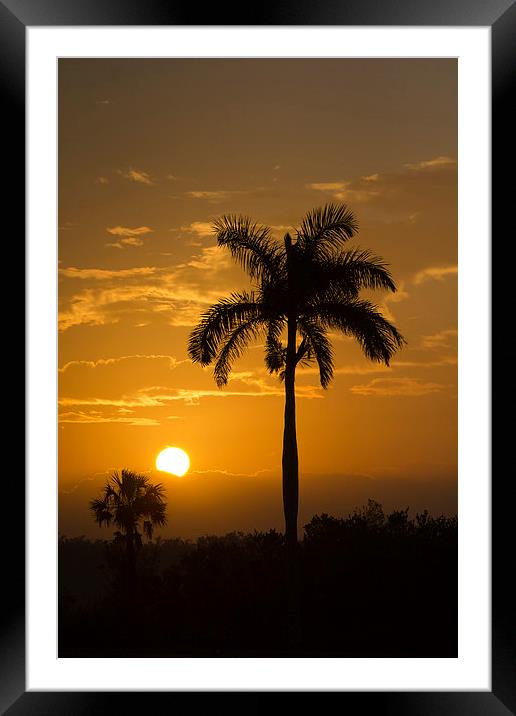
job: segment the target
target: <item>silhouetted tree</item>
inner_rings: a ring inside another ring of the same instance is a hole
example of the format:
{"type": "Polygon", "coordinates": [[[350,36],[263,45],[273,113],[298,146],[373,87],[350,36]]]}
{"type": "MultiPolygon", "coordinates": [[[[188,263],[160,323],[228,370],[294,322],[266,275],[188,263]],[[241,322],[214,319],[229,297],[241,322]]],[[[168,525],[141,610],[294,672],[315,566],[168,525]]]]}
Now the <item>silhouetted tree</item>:
{"type": "Polygon", "coordinates": [[[457,657],[457,518],[423,513],[411,518],[405,508],[386,513],[374,499],[346,515],[316,514],[304,527],[304,538],[298,543],[299,578],[297,596],[300,607],[300,640],[285,642],[285,558],[284,537],[276,531],[206,535],[193,542],[175,538],[146,542],[138,553],[138,603],[112,587],[112,578],[126,552],[123,542],[60,537],[59,544],[59,656],[127,657],[287,657],[457,657]]]}
{"type": "Polygon", "coordinates": [[[232,365],[252,340],[263,336],[265,340],[265,364],[270,372],[278,374],[285,384],[285,400],[282,468],[286,543],[292,553],[297,543],[298,489],[298,458],[296,429],[295,378],[297,366],[317,362],[322,387],[327,389],[334,372],[333,352],[327,331],[339,331],[356,339],[367,358],[388,365],[391,357],[405,340],[371,301],[359,298],[360,289],[384,289],[394,292],[396,287],[385,262],[367,250],[346,249],[342,246],[357,233],[358,224],[352,212],[345,204],[330,204],[308,212],[295,232],[295,241],[288,232],[281,243],[274,240],[270,228],[258,225],[245,216],[226,215],[214,221],[212,225],[219,246],[225,246],[248,273],[253,283],[253,290],[233,293],[208,309],[190,335],[189,356],[204,366],[214,363],[214,377],[219,388],[227,383],[232,365]]]}
{"type": "Polygon", "coordinates": [[[142,536],[152,539],[154,527],[166,525],[166,503],[164,497],[164,488],[162,484],[152,484],[147,476],[123,468],[121,472],[115,471],[110,475],[104,487],[102,497],[90,500],[90,508],[99,526],[112,524],[119,528],[115,533],[115,538],[125,544],[127,561],[129,590],[134,591],[135,583],[135,550],[142,546],[142,536]]]}

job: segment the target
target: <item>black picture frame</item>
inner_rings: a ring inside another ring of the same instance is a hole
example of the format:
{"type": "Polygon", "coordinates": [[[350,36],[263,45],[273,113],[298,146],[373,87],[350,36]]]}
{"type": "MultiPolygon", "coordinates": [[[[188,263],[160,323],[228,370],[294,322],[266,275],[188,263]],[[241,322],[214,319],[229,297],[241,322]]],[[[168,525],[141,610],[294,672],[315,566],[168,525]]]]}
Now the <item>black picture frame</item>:
{"type": "MultiPolygon", "coordinates": [[[[342,707],[352,714],[369,708],[379,713],[416,716],[458,714],[493,716],[516,713],[516,636],[513,592],[509,586],[514,540],[513,520],[514,506],[510,499],[511,463],[503,470],[511,445],[511,420],[505,416],[503,397],[510,393],[510,375],[505,372],[515,354],[508,341],[506,308],[512,304],[511,283],[499,268],[513,266],[514,239],[511,179],[515,164],[514,123],[514,95],[516,71],[516,0],[321,0],[316,4],[305,0],[283,0],[274,4],[258,3],[230,10],[216,3],[203,8],[170,0],[0,0],[0,79],[4,145],[13,148],[6,196],[18,248],[23,247],[19,231],[25,215],[25,36],[26,26],[135,25],[327,25],[490,26],[492,43],[492,334],[492,567],[492,691],[454,692],[339,692],[342,707]]],[[[16,514],[3,511],[4,533],[3,565],[4,569],[3,606],[0,615],[0,712],[15,716],[23,714],[76,714],[119,713],[127,706],[148,710],[174,706],[177,692],[26,692],[25,687],[25,547],[20,522],[20,507],[25,501],[24,481],[18,465],[9,482],[9,503],[19,505],[16,514]]]]}

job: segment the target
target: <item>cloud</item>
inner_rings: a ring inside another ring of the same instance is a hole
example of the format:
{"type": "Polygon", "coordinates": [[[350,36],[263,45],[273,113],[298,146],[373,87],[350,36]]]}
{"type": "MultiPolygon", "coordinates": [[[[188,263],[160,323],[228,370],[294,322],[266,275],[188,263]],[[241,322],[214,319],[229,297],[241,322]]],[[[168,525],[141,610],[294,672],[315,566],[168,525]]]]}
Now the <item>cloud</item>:
{"type": "MultiPolygon", "coordinates": [[[[85,397],[61,395],[57,403],[64,408],[89,408],[90,413],[95,409],[115,408],[124,410],[162,408],[171,403],[180,402],[190,406],[198,405],[201,399],[212,398],[257,397],[284,397],[284,388],[278,380],[264,373],[249,371],[233,372],[227,385],[224,389],[199,387],[184,387],[185,379],[190,382],[201,381],[206,384],[212,383],[208,371],[195,371],[195,373],[182,373],[176,376],[178,387],[154,385],[144,387],[115,396],[85,397]]],[[[296,390],[297,398],[313,399],[322,397],[322,389],[317,385],[297,385],[296,390]]],[[[177,366],[182,365],[187,368],[191,361],[179,361],[177,366]]]]}
{"type": "Polygon", "coordinates": [[[225,270],[227,259],[221,256],[213,246],[208,251],[192,257],[191,266],[187,263],[171,268],[143,267],[117,270],[68,268],[60,269],[61,276],[85,280],[92,280],[93,284],[82,290],[60,299],[59,330],[63,331],[78,325],[105,325],[119,322],[124,316],[137,316],[137,322],[142,323],[151,315],[162,315],[169,325],[180,326],[196,325],[203,310],[233,288],[225,270]],[[202,269],[211,271],[209,287],[202,269]],[[100,287],[95,285],[100,282],[100,287]]]}
{"type": "Polygon", "coordinates": [[[103,176],[100,176],[95,179],[96,183],[103,185],[105,185],[109,183],[109,179],[103,176]]]}
{"type": "Polygon", "coordinates": [[[389,292],[385,294],[379,307],[381,312],[386,319],[394,323],[396,322],[396,318],[390,308],[390,304],[395,304],[406,300],[410,297],[409,293],[405,289],[405,283],[401,280],[397,287],[397,292],[389,292]]]}
{"type": "Polygon", "coordinates": [[[195,199],[203,199],[208,201],[211,203],[218,203],[232,197],[252,194],[258,192],[263,191],[263,187],[256,187],[256,188],[245,190],[193,190],[185,192],[185,196],[195,199]]]}
{"type": "Polygon", "coordinates": [[[202,249],[201,254],[194,256],[190,262],[188,262],[188,266],[196,269],[213,273],[229,268],[231,264],[229,253],[223,247],[217,246],[206,247],[202,249]]]}
{"type": "Polygon", "coordinates": [[[421,346],[424,349],[436,349],[447,348],[451,346],[451,339],[457,337],[458,333],[456,329],[446,329],[432,335],[427,335],[422,337],[421,346]]]}
{"type": "Polygon", "coordinates": [[[170,369],[174,369],[181,364],[189,362],[185,360],[177,360],[174,356],[157,354],[135,354],[133,355],[121,356],[113,358],[99,359],[94,361],[82,360],[75,360],[69,361],[57,370],[63,373],[71,368],[82,367],[93,369],[100,367],[111,366],[125,361],[154,360],[163,360],[168,362],[170,369]]]}
{"type": "Polygon", "coordinates": [[[192,191],[186,192],[186,195],[192,198],[199,199],[206,199],[210,201],[215,202],[221,201],[227,198],[232,194],[237,192],[232,192],[226,191],[220,190],[222,191],[192,191]]]}
{"type": "Polygon", "coordinates": [[[95,411],[90,412],[82,411],[71,411],[60,414],[58,421],[60,423],[101,424],[110,423],[120,423],[134,426],[142,427],[160,426],[160,421],[154,418],[142,417],[125,417],[117,415],[100,415],[95,411]]]}
{"type": "Polygon", "coordinates": [[[134,237],[130,237],[122,239],[118,242],[111,242],[106,244],[107,247],[112,247],[116,248],[123,249],[128,246],[134,247],[138,247],[144,245],[144,241],[138,238],[134,237]]]}
{"type": "Polygon", "coordinates": [[[412,378],[377,378],[364,385],[357,385],[350,388],[350,390],[353,394],[365,396],[384,397],[402,396],[405,397],[419,397],[434,393],[441,392],[443,386],[437,383],[427,382],[412,378]]]}
{"type": "Polygon", "coordinates": [[[154,180],[152,179],[150,174],[144,171],[136,170],[131,168],[126,173],[119,171],[120,174],[125,178],[136,183],[150,185],[154,184],[154,180]]]}
{"type": "Polygon", "coordinates": [[[146,226],[142,226],[133,228],[120,226],[113,227],[107,227],[106,230],[109,234],[116,236],[125,237],[133,237],[143,235],[154,232],[151,228],[146,226]]]}
{"type": "Polygon", "coordinates": [[[361,177],[362,180],[366,182],[374,182],[378,181],[380,175],[378,173],[374,173],[376,174],[373,174],[361,177]]]}
{"type": "Polygon", "coordinates": [[[207,222],[195,221],[190,224],[181,226],[179,229],[170,229],[170,231],[176,232],[176,231],[193,234],[200,238],[204,238],[213,235],[213,228],[211,222],[207,222]]]}
{"type": "MultiPolygon", "coordinates": [[[[457,358],[454,356],[444,356],[438,359],[429,361],[425,360],[410,360],[412,361],[398,360],[395,356],[388,367],[384,364],[365,361],[361,363],[345,365],[337,367],[334,371],[334,375],[368,375],[382,373],[391,373],[398,369],[412,368],[417,369],[423,369],[447,366],[453,366],[457,364],[457,358]]],[[[298,368],[300,376],[309,375],[319,375],[318,367],[298,368]]]]}
{"type": "Polygon", "coordinates": [[[120,226],[113,227],[109,227],[105,230],[110,234],[115,236],[122,237],[118,242],[111,243],[107,243],[106,246],[121,249],[128,247],[138,247],[143,245],[144,241],[140,237],[153,232],[151,228],[146,226],[142,226],[133,228],[120,226]]]}
{"type": "Polygon", "coordinates": [[[306,184],[307,188],[312,189],[317,191],[330,192],[334,191],[343,190],[350,182],[320,182],[318,183],[311,183],[307,185],[306,184]]]}
{"type": "Polygon", "coordinates": [[[284,234],[288,232],[292,233],[296,230],[290,225],[284,225],[280,224],[278,225],[270,225],[269,229],[270,228],[274,234],[280,234],[282,238],[284,234]]]}
{"type": "Polygon", "coordinates": [[[427,360],[417,361],[409,361],[397,360],[394,358],[391,364],[391,368],[428,368],[448,366],[453,366],[457,365],[457,356],[444,356],[436,360],[426,361],[427,360]]]}
{"type": "Polygon", "coordinates": [[[414,170],[437,169],[445,168],[449,168],[457,165],[457,160],[446,156],[440,156],[429,160],[425,160],[415,163],[408,163],[403,166],[414,170]]]}
{"type": "Polygon", "coordinates": [[[306,184],[306,188],[330,194],[335,200],[353,203],[361,203],[366,202],[380,195],[381,189],[375,185],[380,175],[372,175],[369,177],[363,177],[355,182],[350,181],[320,182],[306,184]],[[373,176],[377,177],[374,179],[370,178],[373,176]],[[375,187],[371,188],[372,183],[375,187]]]}
{"type": "Polygon", "coordinates": [[[274,471],[270,468],[263,468],[249,473],[241,472],[236,473],[225,469],[217,469],[213,468],[208,470],[190,470],[188,474],[197,475],[219,475],[231,477],[257,477],[263,474],[270,473],[274,471]]]}
{"type": "Polygon", "coordinates": [[[458,271],[458,267],[456,266],[434,266],[428,267],[416,273],[413,278],[413,282],[416,286],[430,280],[441,281],[446,277],[456,275],[458,271]]]}
{"type": "MultiPolygon", "coordinates": [[[[346,365],[335,368],[334,373],[336,375],[367,375],[387,372],[391,372],[394,366],[389,367],[382,364],[365,362],[361,364],[354,364],[346,365]]],[[[319,368],[314,366],[314,367],[305,368],[301,365],[298,369],[300,376],[309,375],[319,375],[319,368]]]]}
{"type": "MultiPolygon", "coordinates": [[[[92,398],[64,397],[59,400],[59,405],[64,407],[83,406],[129,408],[154,408],[165,407],[168,403],[180,401],[191,406],[198,405],[201,399],[208,398],[259,397],[284,397],[284,388],[278,384],[278,386],[260,386],[259,390],[231,389],[215,389],[177,388],[172,390],[165,387],[158,386],[142,389],[135,394],[125,395],[119,398],[90,397],[92,398]],[[154,390],[163,391],[154,393],[154,390]]],[[[310,399],[322,397],[320,386],[296,386],[296,397],[310,399]]]]}
{"type": "Polygon", "coordinates": [[[75,267],[59,268],[59,274],[68,278],[72,278],[84,280],[110,280],[122,278],[133,278],[137,277],[150,276],[154,274],[159,270],[155,267],[137,267],[129,269],[118,269],[114,270],[93,268],[91,269],[86,269],[75,267]]]}

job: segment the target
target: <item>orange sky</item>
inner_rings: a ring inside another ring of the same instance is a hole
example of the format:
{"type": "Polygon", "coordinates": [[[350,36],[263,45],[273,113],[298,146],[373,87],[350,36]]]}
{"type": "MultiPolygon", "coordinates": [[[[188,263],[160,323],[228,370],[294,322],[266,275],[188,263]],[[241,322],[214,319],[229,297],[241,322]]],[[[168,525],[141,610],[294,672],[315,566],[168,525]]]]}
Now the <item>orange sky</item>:
{"type": "Polygon", "coordinates": [[[298,438],[300,461],[300,525],[316,512],[343,513],[372,497],[390,509],[397,506],[448,512],[456,510],[457,434],[457,61],[451,60],[86,60],[59,61],[59,462],[60,530],[67,534],[109,535],[95,526],[86,507],[111,469],[124,467],[149,472],[167,485],[170,523],[161,534],[187,537],[236,529],[282,527],[280,471],[283,409],[282,385],[264,371],[262,348],[257,344],[236,366],[227,388],[218,391],[209,370],[190,363],[186,351],[187,336],[202,310],[229,291],[249,286],[247,278],[214,243],[208,221],[224,213],[244,213],[271,227],[279,238],[310,209],[332,200],[348,202],[361,225],[356,244],[387,259],[400,291],[374,297],[409,342],[387,368],[368,362],[351,340],[335,335],[336,377],[327,392],[319,388],[314,370],[298,372],[298,438]],[[177,445],[190,453],[191,471],[182,479],[153,471],[156,454],[167,445],[177,445]]]}

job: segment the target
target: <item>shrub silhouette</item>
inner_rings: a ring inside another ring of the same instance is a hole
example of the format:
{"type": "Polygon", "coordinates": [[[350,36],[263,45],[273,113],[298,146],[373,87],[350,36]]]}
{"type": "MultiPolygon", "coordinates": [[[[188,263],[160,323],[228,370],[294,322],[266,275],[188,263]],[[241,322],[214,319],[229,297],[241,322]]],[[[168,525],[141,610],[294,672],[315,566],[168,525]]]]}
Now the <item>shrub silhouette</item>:
{"type": "Polygon", "coordinates": [[[410,518],[407,509],[386,514],[378,503],[371,501],[348,516],[315,515],[304,527],[304,537],[299,543],[299,588],[301,639],[295,646],[290,641],[284,617],[288,596],[284,564],[284,536],[276,531],[207,536],[197,540],[165,539],[143,544],[138,553],[142,587],[137,609],[131,610],[130,631],[126,620],[120,618],[120,590],[110,581],[109,552],[115,542],[60,538],[59,546],[59,656],[253,656],[450,657],[457,656],[457,518],[431,515],[427,511],[410,518]]]}

